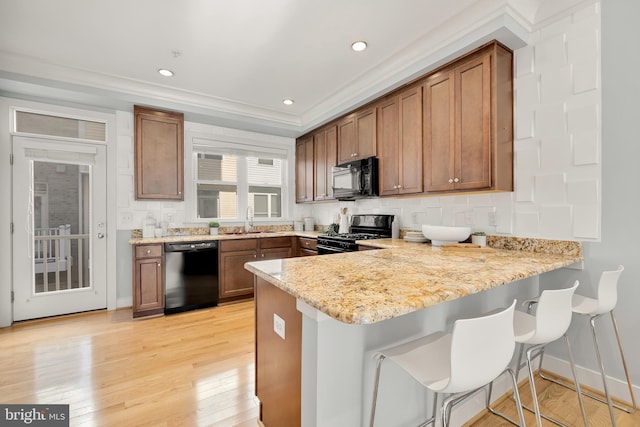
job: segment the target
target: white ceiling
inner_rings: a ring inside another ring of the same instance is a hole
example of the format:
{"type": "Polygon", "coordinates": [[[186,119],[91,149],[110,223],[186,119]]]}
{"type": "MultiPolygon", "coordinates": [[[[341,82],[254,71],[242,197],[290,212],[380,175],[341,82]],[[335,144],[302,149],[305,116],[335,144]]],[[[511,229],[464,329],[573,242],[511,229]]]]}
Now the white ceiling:
{"type": "Polygon", "coordinates": [[[52,99],[97,107],[131,110],[134,103],[185,111],[185,119],[289,136],[296,136],[425,72],[463,52],[496,37],[514,49],[525,44],[542,0],[181,0],[0,0],[0,95],[52,99]],[[362,53],[351,52],[350,44],[356,40],[366,40],[370,47],[362,53]],[[156,73],[158,68],[169,68],[175,72],[175,77],[165,78],[156,73]],[[282,105],[283,98],[295,98],[295,104],[289,107],[282,105]]]}

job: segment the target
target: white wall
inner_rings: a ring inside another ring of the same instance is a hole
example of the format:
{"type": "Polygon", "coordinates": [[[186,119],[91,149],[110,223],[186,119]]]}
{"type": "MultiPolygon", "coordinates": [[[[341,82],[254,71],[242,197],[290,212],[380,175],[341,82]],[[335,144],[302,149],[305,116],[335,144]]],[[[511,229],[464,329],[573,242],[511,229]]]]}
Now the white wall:
{"type": "MultiPolygon", "coordinates": [[[[636,396],[640,396],[640,342],[638,330],[640,323],[640,311],[637,306],[640,299],[640,254],[635,243],[640,240],[640,231],[636,225],[640,208],[640,198],[637,188],[640,178],[638,163],[640,156],[640,145],[637,131],[640,115],[637,101],[640,97],[640,82],[636,73],[640,66],[640,52],[634,46],[640,38],[640,30],[637,19],[640,15],[640,2],[632,0],[622,0],[614,2],[602,1],[602,172],[602,241],[583,244],[585,263],[585,270],[576,276],[561,272],[550,274],[548,286],[552,286],[551,281],[561,282],[576,278],[581,281],[581,292],[593,297],[602,270],[622,264],[626,267],[620,279],[618,302],[615,311],[630,371],[632,381],[636,386],[636,396]]],[[[628,394],[623,383],[624,375],[617,353],[617,346],[609,319],[605,317],[597,321],[600,342],[607,371],[615,380],[610,383],[617,395],[628,401],[628,394]]],[[[593,350],[593,346],[586,320],[582,318],[574,318],[569,337],[573,345],[576,363],[593,371],[598,370],[593,350]]],[[[583,378],[593,381],[594,386],[601,388],[598,376],[584,372],[583,378]]],[[[552,353],[564,358],[564,352],[559,348],[552,353]]]]}
{"type": "MultiPolygon", "coordinates": [[[[185,135],[184,139],[185,161],[184,201],[143,201],[135,199],[134,184],[134,117],[132,112],[119,111],[116,113],[117,119],[118,196],[117,207],[118,217],[117,224],[118,230],[142,229],[142,221],[149,215],[159,222],[164,221],[168,222],[170,227],[191,227],[206,226],[203,222],[198,223],[193,218],[194,208],[193,197],[192,144],[193,138],[207,139],[235,143],[251,144],[256,146],[273,147],[288,150],[292,160],[294,155],[294,139],[263,134],[216,126],[185,122],[185,135]]],[[[288,166],[289,188],[293,188],[293,161],[288,166]]],[[[284,208],[285,213],[290,216],[291,208],[284,208]]]]}
{"type": "Polygon", "coordinates": [[[503,193],[407,198],[383,198],[296,206],[296,217],[315,216],[316,223],[327,224],[334,222],[340,207],[349,207],[349,213],[389,213],[399,215],[402,229],[419,229],[421,224],[465,225],[493,234],[589,241],[598,241],[600,237],[601,169],[600,154],[600,122],[601,100],[600,77],[600,16],[598,4],[590,4],[544,26],[532,34],[530,44],[514,52],[515,127],[514,131],[515,189],[514,193],[503,193]]]}

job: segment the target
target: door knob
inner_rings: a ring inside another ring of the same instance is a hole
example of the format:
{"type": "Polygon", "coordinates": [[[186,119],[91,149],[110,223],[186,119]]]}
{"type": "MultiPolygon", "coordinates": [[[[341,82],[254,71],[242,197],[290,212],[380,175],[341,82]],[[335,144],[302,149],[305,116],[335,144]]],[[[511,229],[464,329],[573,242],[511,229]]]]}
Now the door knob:
{"type": "Polygon", "coordinates": [[[100,239],[104,238],[104,234],[100,232],[97,234],[97,238],[100,239]]]}

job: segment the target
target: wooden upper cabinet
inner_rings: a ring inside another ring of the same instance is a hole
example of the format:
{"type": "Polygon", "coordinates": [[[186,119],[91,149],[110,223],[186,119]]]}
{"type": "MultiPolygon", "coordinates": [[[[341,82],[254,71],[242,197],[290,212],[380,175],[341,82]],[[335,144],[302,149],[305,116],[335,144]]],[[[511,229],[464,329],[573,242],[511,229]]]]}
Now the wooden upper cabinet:
{"type": "Polygon", "coordinates": [[[314,134],[313,138],[314,154],[314,200],[328,200],[333,198],[332,181],[332,169],[337,163],[337,130],[336,126],[332,126],[314,134]]]}
{"type": "Polygon", "coordinates": [[[134,118],[135,134],[134,155],[135,189],[136,199],[160,199],[183,200],[184,176],[184,117],[182,113],[155,110],[134,105],[134,118]]]}
{"type": "Polygon", "coordinates": [[[513,153],[512,54],[495,42],[427,78],[424,84],[424,179],[425,191],[432,192],[463,190],[492,190],[513,191],[513,153]]]}
{"type": "Polygon", "coordinates": [[[296,202],[306,202],[313,201],[314,181],[314,168],[313,161],[314,141],[312,136],[307,136],[296,141],[296,202]]]}
{"type": "Polygon", "coordinates": [[[338,124],[338,164],[342,164],[351,161],[376,156],[376,108],[373,106],[358,111],[342,119],[338,124]]]}
{"type": "Polygon", "coordinates": [[[422,86],[416,86],[408,89],[380,103],[377,108],[377,127],[380,186],[380,195],[391,195],[417,193],[423,192],[422,156],[423,152],[422,123],[422,86]]]}
{"type": "Polygon", "coordinates": [[[424,153],[425,157],[424,174],[425,191],[440,191],[453,189],[453,182],[449,183],[454,170],[454,145],[455,141],[454,126],[454,85],[452,72],[442,72],[428,78],[424,85],[424,153]]]}

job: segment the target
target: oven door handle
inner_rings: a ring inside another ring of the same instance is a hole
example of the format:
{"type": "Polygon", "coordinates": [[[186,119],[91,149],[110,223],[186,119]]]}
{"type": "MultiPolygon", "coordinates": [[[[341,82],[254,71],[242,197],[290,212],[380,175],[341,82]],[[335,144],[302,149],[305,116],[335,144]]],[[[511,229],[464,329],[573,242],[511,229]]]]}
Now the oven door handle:
{"type": "Polygon", "coordinates": [[[318,255],[325,254],[329,254],[340,253],[349,252],[343,249],[327,246],[319,245],[317,245],[318,255]]]}

